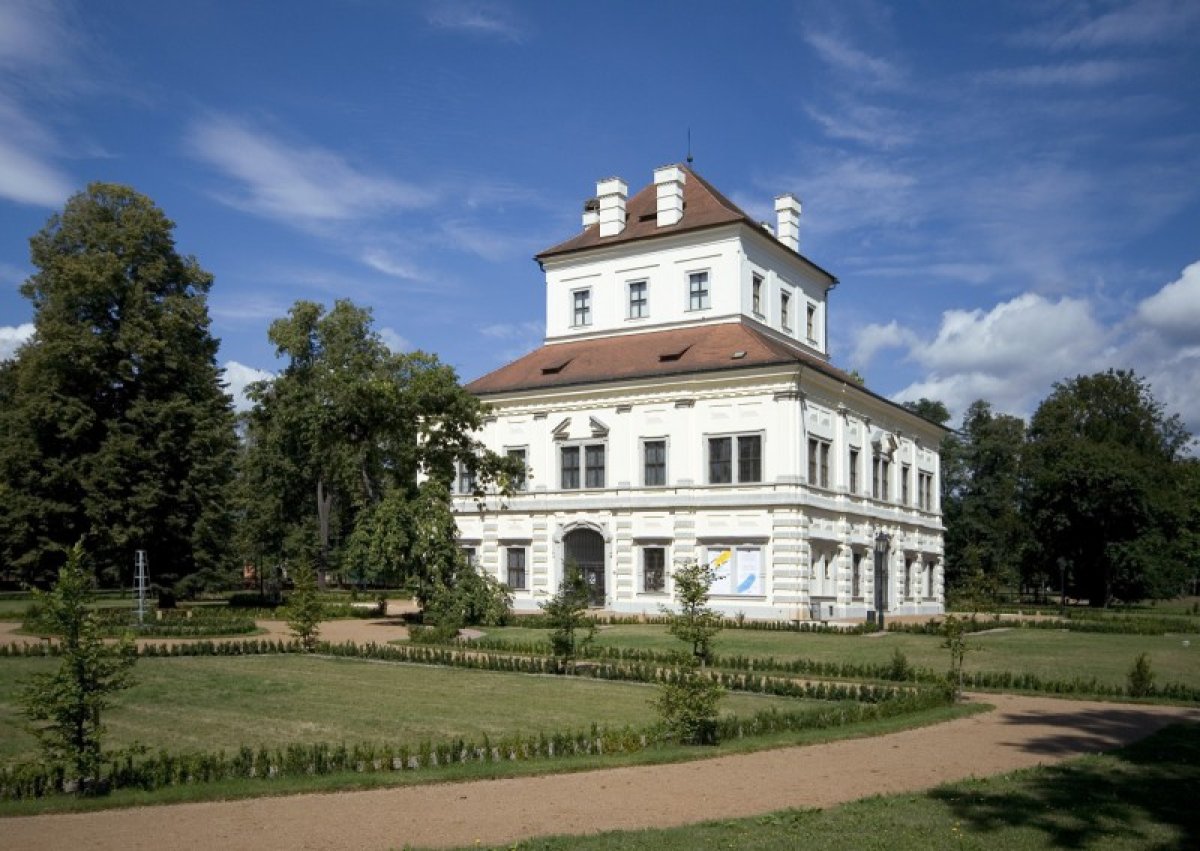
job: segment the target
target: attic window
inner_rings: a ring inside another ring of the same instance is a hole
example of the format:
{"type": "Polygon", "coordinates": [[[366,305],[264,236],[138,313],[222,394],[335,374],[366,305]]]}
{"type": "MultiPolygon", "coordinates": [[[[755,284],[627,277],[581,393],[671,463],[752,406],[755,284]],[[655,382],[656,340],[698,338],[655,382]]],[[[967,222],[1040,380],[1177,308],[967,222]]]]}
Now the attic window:
{"type": "Polygon", "coordinates": [[[543,375],[557,375],[573,360],[569,358],[558,363],[543,367],[541,371],[543,375]]]}
{"type": "Polygon", "coordinates": [[[747,354],[745,350],[739,350],[732,353],[731,358],[734,359],[740,359],[744,358],[747,354]]]}
{"type": "Polygon", "coordinates": [[[643,222],[656,221],[657,217],[657,211],[652,213],[644,214],[639,217],[638,221],[643,222]]]}
{"type": "Polygon", "coordinates": [[[663,353],[659,355],[659,362],[672,362],[679,361],[682,357],[691,347],[690,343],[689,345],[675,352],[663,353]]]}

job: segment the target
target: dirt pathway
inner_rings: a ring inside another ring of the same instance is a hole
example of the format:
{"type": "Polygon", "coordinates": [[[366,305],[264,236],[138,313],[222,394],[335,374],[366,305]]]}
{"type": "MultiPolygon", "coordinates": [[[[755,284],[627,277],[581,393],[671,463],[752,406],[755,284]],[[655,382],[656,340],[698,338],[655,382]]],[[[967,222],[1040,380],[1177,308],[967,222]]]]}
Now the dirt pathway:
{"type": "Polygon", "coordinates": [[[437,847],[503,843],[539,835],[651,827],[753,815],[790,807],[824,807],[872,795],[927,789],[948,781],[1000,773],[1108,749],[1136,740],[1177,719],[1200,720],[1200,709],[1125,705],[989,694],[972,698],[996,704],[997,710],[939,725],[877,737],[733,756],[682,764],[610,769],[576,774],[317,795],[308,795],[0,820],[0,847],[31,850],[84,848],[129,851],[172,849],[386,849],[408,845],[437,847]]]}

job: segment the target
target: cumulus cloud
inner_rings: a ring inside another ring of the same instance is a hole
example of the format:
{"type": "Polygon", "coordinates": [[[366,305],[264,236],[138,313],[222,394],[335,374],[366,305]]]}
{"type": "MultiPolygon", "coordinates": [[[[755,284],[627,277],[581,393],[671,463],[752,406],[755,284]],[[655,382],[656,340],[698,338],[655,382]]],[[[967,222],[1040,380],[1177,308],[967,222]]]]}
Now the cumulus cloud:
{"type": "Polygon", "coordinates": [[[384,327],[379,329],[378,333],[380,338],[390,351],[397,354],[413,350],[415,348],[411,342],[390,327],[384,327]]]}
{"type": "Polygon", "coordinates": [[[1139,305],[1138,314],[1140,320],[1148,326],[1180,342],[1200,344],[1200,261],[1187,266],[1178,279],[1168,284],[1139,305]]]}
{"type": "Polygon", "coordinates": [[[924,368],[925,375],[892,395],[898,402],[927,397],[946,402],[956,419],[972,401],[983,397],[999,410],[1028,417],[1057,381],[1110,368],[1131,369],[1148,380],[1157,399],[1169,413],[1178,413],[1194,434],[1200,431],[1200,264],[1194,262],[1181,275],[1141,302],[1128,319],[1108,324],[1099,321],[1093,300],[1077,298],[1050,299],[1029,292],[986,309],[946,311],[942,314],[936,335],[924,335],[897,323],[865,326],[859,333],[851,363],[861,369],[886,348],[901,348],[903,358],[924,368]]]}
{"type": "Polygon", "coordinates": [[[245,365],[231,359],[223,365],[226,388],[226,395],[230,396],[233,400],[235,410],[242,411],[248,410],[253,406],[245,395],[246,387],[253,382],[273,380],[275,376],[272,372],[245,365]]]}
{"type": "Polygon", "coordinates": [[[219,195],[226,203],[290,225],[350,221],[386,211],[426,207],[435,201],[435,195],[427,189],[354,166],[336,152],[313,145],[293,143],[228,116],[215,115],[193,122],[187,145],[193,155],[217,169],[233,180],[233,188],[219,195]]]}
{"type": "Polygon", "coordinates": [[[15,356],[17,349],[33,335],[35,326],[31,323],[24,323],[17,326],[0,326],[0,361],[11,359],[15,356]]]}
{"type": "Polygon", "coordinates": [[[855,334],[854,343],[850,357],[850,363],[853,368],[861,369],[871,362],[877,353],[885,349],[900,348],[908,349],[918,344],[919,340],[914,332],[900,325],[897,321],[893,320],[885,325],[876,323],[867,324],[855,334]]]}

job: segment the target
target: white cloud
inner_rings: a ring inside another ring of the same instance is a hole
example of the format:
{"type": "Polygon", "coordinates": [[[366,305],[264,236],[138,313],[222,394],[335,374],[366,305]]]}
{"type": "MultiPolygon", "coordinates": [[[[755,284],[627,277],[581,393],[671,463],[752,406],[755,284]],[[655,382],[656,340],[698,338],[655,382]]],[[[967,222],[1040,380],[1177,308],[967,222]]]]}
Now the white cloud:
{"type": "Polygon", "coordinates": [[[527,339],[533,336],[541,337],[543,330],[542,323],[533,321],[528,321],[517,323],[497,323],[479,328],[481,334],[486,337],[502,340],[514,340],[527,339]]]}
{"type": "Polygon", "coordinates": [[[1183,38],[1200,24],[1200,6],[1192,0],[1139,0],[1120,6],[1096,17],[1079,17],[1063,19],[1026,33],[1022,41],[1054,49],[1070,49],[1146,45],[1162,43],[1183,38]]]}
{"type": "Polygon", "coordinates": [[[1126,79],[1143,71],[1145,66],[1140,63],[1115,60],[1089,60],[1079,62],[1050,65],[1039,65],[990,70],[979,75],[980,80],[987,83],[1036,87],[1049,86],[1104,86],[1126,79]]]}
{"type": "Polygon", "coordinates": [[[896,110],[860,103],[846,103],[834,112],[825,112],[812,107],[807,108],[808,113],[831,138],[848,140],[886,149],[911,144],[915,138],[915,131],[904,121],[896,110]]]}
{"type": "Polygon", "coordinates": [[[1138,317],[1148,326],[1169,336],[1178,341],[1200,344],[1200,261],[1185,268],[1178,279],[1166,285],[1156,293],[1142,302],[1138,308],[1138,317]]]}
{"type": "Polygon", "coordinates": [[[899,325],[897,321],[893,320],[885,325],[871,323],[860,329],[854,336],[854,343],[849,362],[853,368],[858,369],[866,367],[879,351],[895,348],[910,348],[918,344],[919,340],[913,331],[899,325]]]}
{"type": "Polygon", "coordinates": [[[233,400],[235,410],[242,411],[250,409],[252,405],[245,395],[247,385],[254,382],[274,380],[274,374],[268,371],[255,368],[230,360],[223,365],[224,377],[227,387],[226,392],[233,400]]]}
{"type": "Polygon", "coordinates": [[[511,10],[494,2],[468,2],[464,0],[444,0],[430,7],[425,20],[434,28],[496,38],[516,43],[522,42],[526,36],[524,29],[514,20],[511,10]]]}
{"type": "Polygon", "coordinates": [[[415,265],[408,261],[397,257],[393,253],[377,248],[372,248],[364,251],[360,258],[363,263],[373,269],[388,276],[407,280],[418,281],[423,280],[422,274],[415,265]]]}
{"type": "Polygon", "coordinates": [[[317,222],[342,222],[371,216],[386,211],[419,208],[430,205],[436,198],[430,190],[357,168],[338,153],[315,146],[293,144],[226,116],[217,115],[193,122],[187,146],[195,156],[220,170],[235,181],[234,193],[221,196],[227,203],[288,224],[309,224],[317,222]]]}
{"type": "Polygon", "coordinates": [[[991,401],[997,409],[1027,416],[1037,402],[1045,396],[1054,382],[1068,376],[1104,368],[1104,351],[1112,334],[1095,319],[1091,304],[1081,299],[1064,298],[1054,301],[1035,294],[1027,293],[986,310],[951,310],[943,312],[937,333],[930,339],[902,326],[884,328],[891,339],[904,340],[905,358],[925,367],[926,375],[893,395],[897,400],[912,400],[923,396],[944,401],[956,416],[978,397],[991,401]]]}
{"type": "Polygon", "coordinates": [[[19,203],[52,208],[61,206],[72,191],[71,183],[61,171],[50,163],[13,146],[4,139],[0,139],[0,197],[19,203]]]}
{"type": "Polygon", "coordinates": [[[17,326],[0,326],[0,361],[11,359],[16,355],[17,349],[33,335],[35,326],[31,323],[24,323],[17,326]]]}
{"type": "Polygon", "coordinates": [[[889,87],[899,84],[904,76],[903,71],[893,63],[883,58],[871,55],[833,34],[809,29],[804,33],[804,39],[817,53],[824,62],[836,70],[847,73],[856,81],[883,87],[889,87]]]}
{"type": "Polygon", "coordinates": [[[414,350],[415,346],[409,340],[402,336],[391,327],[383,327],[378,330],[378,334],[380,338],[390,351],[396,354],[414,350]]]}

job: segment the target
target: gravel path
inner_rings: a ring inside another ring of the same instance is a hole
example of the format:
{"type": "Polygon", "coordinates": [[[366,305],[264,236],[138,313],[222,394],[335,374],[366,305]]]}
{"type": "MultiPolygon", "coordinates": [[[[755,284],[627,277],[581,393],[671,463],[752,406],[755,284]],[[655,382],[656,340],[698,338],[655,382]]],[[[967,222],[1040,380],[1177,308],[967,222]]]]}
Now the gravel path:
{"type": "Polygon", "coordinates": [[[1116,704],[1004,695],[976,695],[971,699],[995,704],[997,710],[939,725],[882,736],[668,765],[621,768],[574,774],[352,792],[5,819],[0,822],[0,847],[31,850],[80,848],[131,851],[170,849],[288,849],[386,849],[409,845],[438,847],[504,843],[539,835],[669,826],[714,819],[748,816],[790,807],[824,807],[872,795],[924,790],[949,781],[1004,772],[1105,750],[1134,741],[1177,719],[1200,720],[1200,709],[1116,704]]]}

